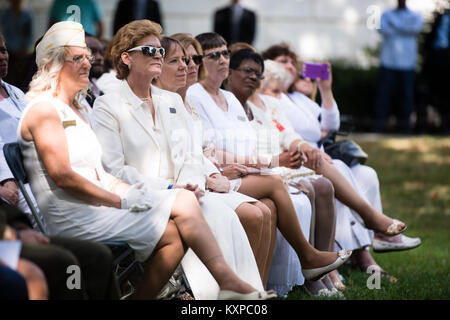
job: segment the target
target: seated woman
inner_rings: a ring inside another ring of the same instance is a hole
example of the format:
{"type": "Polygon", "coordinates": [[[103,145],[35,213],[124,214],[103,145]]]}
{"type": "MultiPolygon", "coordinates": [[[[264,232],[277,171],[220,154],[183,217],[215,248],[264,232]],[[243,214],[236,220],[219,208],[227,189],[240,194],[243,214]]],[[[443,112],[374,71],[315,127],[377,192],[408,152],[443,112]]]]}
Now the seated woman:
{"type": "MultiPolygon", "coordinates": [[[[386,232],[386,227],[378,228],[368,221],[371,216],[380,218],[378,222],[386,225],[390,219],[383,215],[377,214],[382,211],[379,199],[379,186],[375,171],[369,167],[361,169],[367,173],[366,178],[362,179],[353,175],[352,170],[339,160],[332,160],[333,166],[327,166],[333,171],[337,171],[346,179],[338,179],[345,184],[350,183],[353,187],[342,189],[348,192],[348,197],[343,198],[335,184],[337,200],[339,200],[336,204],[338,211],[346,210],[345,205],[351,209],[352,216],[345,214],[338,214],[337,224],[343,226],[337,228],[336,233],[337,245],[343,247],[350,247],[355,249],[362,248],[361,250],[356,250],[352,259],[363,271],[370,265],[377,265],[368,251],[364,247],[370,244],[372,236],[368,229],[372,229],[384,240],[406,230],[406,226],[398,221],[396,229],[401,232],[386,232]],[[363,199],[364,201],[357,200],[361,206],[358,210],[351,202],[358,199],[363,199]]],[[[264,58],[273,60],[283,65],[287,72],[283,81],[282,93],[280,93],[280,108],[283,114],[289,121],[294,130],[299,134],[313,147],[317,147],[317,143],[321,137],[321,129],[332,128],[339,125],[339,113],[331,91],[332,75],[329,80],[316,80],[324,104],[322,108],[304,96],[301,103],[293,100],[285,94],[287,90],[292,84],[297,75],[297,55],[284,45],[273,45],[262,54],[264,58]],[[322,123],[319,122],[317,112],[321,113],[322,123]]],[[[397,235],[398,239],[412,240],[404,235],[397,235]]],[[[330,162],[330,157],[322,152],[322,156],[330,162]]]]}
{"type": "MultiPolygon", "coordinates": [[[[207,188],[206,196],[224,203],[236,212],[247,235],[257,263],[261,278],[265,285],[267,278],[264,268],[267,260],[271,258],[275,241],[271,231],[275,229],[276,221],[272,223],[270,209],[262,203],[257,200],[234,191],[230,189],[230,183],[226,177],[222,175],[212,161],[204,155],[203,151],[215,150],[213,144],[207,141],[203,141],[203,131],[201,121],[195,108],[184,101],[188,116],[187,120],[189,125],[187,129],[192,138],[191,152],[193,157],[203,162],[207,188]]],[[[184,35],[178,34],[172,38],[164,37],[160,43],[166,52],[161,75],[155,81],[156,87],[177,93],[179,89],[185,89],[182,98],[184,98],[187,87],[196,82],[199,65],[195,64],[193,58],[187,58],[187,52],[191,51],[191,56],[200,56],[192,44],[185,48],[175,37],[184,35]],[[189,82],[186,81],[188,72],[190,73],[189,82]],[[183,73],[186,77],[182,77],[183,73]]],[[[192,43],[200,46],[194,38],[190,38],[192,43]]],[[[268,198],[262,201],[271,202],[268,198]]],[[[210,159],[216,161],[211,154],[210,159]]],[[[189,38],[182,38],[187,42],[189,38]]]]}
{"type": "Polygon", "coordinates": [[[160,191],[152,190],[142,184],[129,185],[105,172],[101,163],[101,147],[94,133],[80,112],[80,102],[88,85],[91,57],[86,47],[82,24],[66,21],[54,24],[46,33],[37,47],[36,62],[39,70],[33,78],[27,97],[30,101],[23,113],[18,128],[18,139],[24,158],[24,165],[30,177],[31,188],[44,215],[50,235],[58,235],[94,241],[125,241],[134,249],[138,260],[147,262],[143,278],[136,294],[136,298],[154,298],[168,280],[189,247],[198,255],[219,284],[219,298],[268,298],[267,294],[256,290],[237,276],[226,263],[214,237],[203,216],[195,195],[189,191],[178,189],[160,191]]]}
{"type": "MultiPolygon", "coordinates": [[[[249,120],[257,135],[258,149],[258,154],[264,154],[274,158],[270,166],[273,172],[278,172],[291,187],[291,199],[295,202],[298,193],[295,187],[303,190],[306,185],[311,187],[307,190],[314,210],[313,232],[310,238],[315,247],[320,250],[333,250],[335,223],[336,217],[334,205],[334,191],[331,182],[327,179],[306,168],[291,169],[291,157],[288,151],[282,151],[290,149],[293,143],[296,147],[301,138],[291,130],[284,129],[280,123],[275,123],[270,116],[277,111],[269,107],[264,112],[251,102],[256,90],[260,85],[260,80],[264,77],[262,72],[267,73],[264,68],[264,63],[260,55],[251,50],[245,49],[233,54],[230,61],[230,74],[227,80],[226,88],[238,98],[249,120]]],[[[305,281],[305,289],[312,294],[339,294],[329,277],[325,276],[321,281],[305,281]]],[[[283,238],[277,238],[277,246],[280,255],[286,251],[292,251],[283,238]]],[[[271,272],[271,282],[280,277],[271,272]]],[[[277,256],[278,263],[284,262],[282,256],[277,256]]]]}
{"type": "MultiPolygon", "coordinates": [[[[103,152],[102,158],[106,168],[117,177],[131,183],[142,181],[152,185],[155,190],[176,189],[189,189],[196,193],[201,205],[201,210],[221,249],[225,260],[234,272],[258,290],[264,290],[253,254],[246,235],[234,211],[224,203],[214,197],[214,193],[205,192],[205,182],[207,173],[204,169],[202,152],[196,153],[191,152],[192,148],[200,147],[191,143],[190,131],[187,126],[188,116],[184,105],[179,95],[151,85],[155,77],[167,77],[161,72],[166,70],[170,73],[169,62],[181,67],[176,69],[176,81],[184,86],[186,74],[186,66],[183,60],[184,54],[180,46],[179,51],[171,51],[170,60],[162,61],[166,53],[160,42],[162,27],[148,20],[138,20],[123,26],[113,38],[112,55],[121,83],[119,91],[98,98],[94,106],[94,129],[102,146],[103,152]]],[[[182,261],[182,265],[195,299],[215,299],[220,288],[203,264],[193,255],[191,250],[182,261]]],[[[246,200],[255,201],[247,197],[246,200]]]]}
{"type": "MultiPolygon", "coordinates": [[[[256,140],[249,136],[253,131],[239,102],[231,92],[220,89],[223,81],[227,78],[229,69],[229,53],[224,39],[216,33],[205,33],[195,37],[201,44],[204,54],[203,62],[207,70],[206,78],[188,88],[186,95],[186,99],[190,105],[196,106],[207,134],[212,136],[217,148],[218,157],[224,175],[229,175],[226,171],[228,167],[236,168],[240,171],[241,183],[237,191],[258,199],[268,197],[275,203],[277,218],[277,227],[289,243],[293,247],[302,266],[302,272],[306,279],[313,279],[321,277],[347,260],[351,252],[343,251],[337,255],[317,250],[308,243],[301,228],[294,205],[291,200],[288,190],[279,175],[259,175],[249,174],[252,168],[247,167],[254,161],[252,156],[255,149],[256,140]],[[310,272],[311,268],[319,271],[310,272]],[[239,163],[238,167],[233,163],[239,163]]],[[[264,161],[269,159],[256,158],[255,161],[264,161]]],[[[310,203],[305,196],[305,203],[310,203]]]]}

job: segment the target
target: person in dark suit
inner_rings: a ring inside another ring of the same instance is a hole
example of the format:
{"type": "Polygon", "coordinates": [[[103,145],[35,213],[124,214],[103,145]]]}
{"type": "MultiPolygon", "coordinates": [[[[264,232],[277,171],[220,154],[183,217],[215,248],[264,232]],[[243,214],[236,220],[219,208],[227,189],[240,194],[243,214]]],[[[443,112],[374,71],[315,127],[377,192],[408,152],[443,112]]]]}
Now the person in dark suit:
{"type": "Polygon", "coordinates": [[[256,28],[256,14],[252,11],[241,6],[238,0],[232,0],[230,5],[216,11],[214,17],[214,31],[219,34],[230,44],[237,42],[244,42],[252,44],[254,40],[256,28]]]}
{"type": "Polygon", "coordinates": [[[130,22],[135,20],[146,19],[150,20],[159,24],[163,27],[162,22],[162,17],[160,11],[158,2],[153,0],[120,0],[118,3],[114,18],[113,27],[113,33],[115,34],[121,27],[130,22]]]}
{"type": "Polygon", "coordinates": [[[83,300],[88,299],[119,300],[119,289],[113,266],[113,258],[109,248],[101,244],[82,240],[59,237],[47,237],[43,234],[32,229],[27,216],[17,208],[0,199],[0,240],[22,240],[22,247],[20,258],[31,262],[39,267],[43,272],[47,281],[50,300],[83,300]],[[79,287],[69,288],[68,283],[70,275],[68,266],[79,266],[81,278],[79,287]]]}

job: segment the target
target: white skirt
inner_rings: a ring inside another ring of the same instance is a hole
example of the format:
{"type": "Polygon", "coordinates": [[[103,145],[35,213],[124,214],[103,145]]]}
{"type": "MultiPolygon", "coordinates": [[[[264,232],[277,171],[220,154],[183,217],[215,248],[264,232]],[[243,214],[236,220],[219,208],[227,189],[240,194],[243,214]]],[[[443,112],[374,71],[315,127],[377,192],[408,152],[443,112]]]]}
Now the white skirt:
{"type": "MultiPolygon", "coordinates": [[[[204,197],[200,198],[202,211],[207,222],[224,256],[226,262],[237,275],[256,289],[260,291],[264,289],[254,255],[244,229],[242,226],[236,213],[222,201],[218,201],[214,193],[207,192],[204,197]]],[[[181,263],[187,279],[196,300],[216,300],[219,292],[219,286],[206,267],[195,254],[190,248],[181,263]]]]}

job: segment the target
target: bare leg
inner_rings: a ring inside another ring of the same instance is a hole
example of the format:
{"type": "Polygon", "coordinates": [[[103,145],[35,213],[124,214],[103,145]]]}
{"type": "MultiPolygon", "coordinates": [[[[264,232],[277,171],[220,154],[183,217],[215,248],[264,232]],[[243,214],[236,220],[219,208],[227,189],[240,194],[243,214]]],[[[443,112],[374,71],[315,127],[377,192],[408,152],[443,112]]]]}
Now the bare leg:
{"type": "Polygon", "coordinates": [[[242,203],[235,211],[238,216],[241,223],[246,233],[256,261],[261,278],[263,276],[266,259],[266,255],[267,247],[266,242],[263,238],[264,220],[264,215],[261,210],[261,209],[254,205],[249,203],[242,203]]]}
{"type": "Polygon", "coordinates": [[[240,279],[228,265],[225,260],[221,251],[203,215],[199,204],[195,196],[192,192],[185,190],[181,190],[178,194],[175,202],[172,208],[171,217],[175,222],[177,228],[182,240],[192,249],[210,272],[222,290],[231,290],[240,293],[249,293],[257,290],[240,279]]]}
{"type": "MultiPolygon", "coordinates": [[[[395,221],[387,216],[376,210],[368,203],[354,190],[352,186],[343,175],[339,172],[335,166],[322,159],[319,167],[315,172],[322,174],[330,180],[333,184],[336,198],[359,214],[367,227],[375,231],[386,232],[387,228],[395,221]]],[[[405,230],[405,225],[401,224],[398,227],[397,231],[405,230]]],[[[308,167],[308,162],[304,165],[308,167]]]]}
{"type": "Polygon", "coordinates": [[[28,292],[29,300],[48,300],[48,289],[46,279],[44,274],[40,268],[35,264],[23,258],[19,258],[17,269],[18,272],[25,278],[28,292]]]}
{"type": "Polygon", "coordinates": [[[268,279],[270,268],[272,261],[275,246],[276,242],[277,224],[277,210],[275,205],[273,201],[267,198],[262,198],[264,199],[259,200],[268,207],[270,215],[270,227],[265,234],[269,238],[270,236],[270,241],[267,253],[265,268],[264,267],[263,283],[264,287],[266,287],[268,279]]]}
{"type": "Polygon", "coordinates": [[[154,299],[172,275],[186,252],[187,248],[183,242],[174,221],[170,219],[166,229],[147,262],[145,268],[143,277],[141,282],[134,297],[136,299],[154,299]]]}
{"type": "Polygon", "coordinates": [[[242,185],[238,191],[245,194],[258,199],[265,198],[270,198],[275,204],[277,208],[277,224],[278,228],[283,235],[296,252],[302,265],[302,268],[307,269],[322,267],[333,263],[338,257],[337,253],[331,252],[321,252],[312,247],[305,238],[300,226],[295,210],[286,187],[280,177],[275,175],[261,176],[251,175],[253,176],[245,176],[242,180],[242,185]]]}
{"type": "MultiPolygon", "coordinates": [[[[316,179],[312,179],[308,180],[314,190],[314,194],[315,214],[314,247],[319,250],[324,251],[332,251],[334,244],[334,238],[336,219],[336,212],[334,202],[334,190],[330,181],[325,178],[320,178],[316,179]]],[[[315,293],[322,289],[332,290],[334,286],[327,274],[322,280],[312,281],[306,279],[305,284],[308,290],[315,293]]]]}

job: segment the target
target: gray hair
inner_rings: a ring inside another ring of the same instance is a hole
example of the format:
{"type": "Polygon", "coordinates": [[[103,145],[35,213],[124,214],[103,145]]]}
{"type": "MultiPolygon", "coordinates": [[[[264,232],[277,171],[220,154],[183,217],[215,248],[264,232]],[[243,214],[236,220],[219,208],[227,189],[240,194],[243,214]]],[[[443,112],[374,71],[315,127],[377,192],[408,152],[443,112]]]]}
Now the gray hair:
{"type": "Polygon", "coordinates": [[[264,64],[265,68],[264,73],[264,78],[261,82],[261,89],[263,90],[269,86],[272,82],[277,82],[281,85],[284,90],[288,88],[292,82],[292,75],[287,72],[283,66],[279,63],[272,60],[265,59],[264,64]]]}

